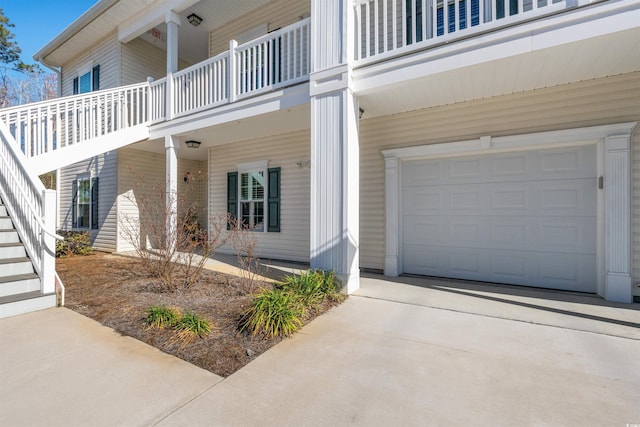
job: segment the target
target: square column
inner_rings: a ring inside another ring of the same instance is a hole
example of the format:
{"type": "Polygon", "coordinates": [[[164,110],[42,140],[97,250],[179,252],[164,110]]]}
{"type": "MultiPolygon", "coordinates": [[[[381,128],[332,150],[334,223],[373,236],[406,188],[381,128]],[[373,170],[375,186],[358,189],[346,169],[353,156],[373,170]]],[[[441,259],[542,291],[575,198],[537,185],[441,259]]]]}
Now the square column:
{"type": "Polygon", "coordinates": [[[353,43],[353,3],[342,0],[311,0],[312,34],[311,38],[312,70],[310,78],[311,112],[311,213],[310,249],[311,267],[324,270],[333,270],[338,276],[347,292],[351,293],[359,288],[359,135],[358,131],[359,111],[358,99],[349,87],[351,76],[350,62],[353,43]]]}
{"type": "Polygon", "coordinates": [[[177,214],[178,205],[177,207],[178,163],[177,159],[178,141],[174,136],[165,136],[165,142],[166,164],[166,208],[165,241],[165,249],[170,251],[176,246],[177,214]]]}

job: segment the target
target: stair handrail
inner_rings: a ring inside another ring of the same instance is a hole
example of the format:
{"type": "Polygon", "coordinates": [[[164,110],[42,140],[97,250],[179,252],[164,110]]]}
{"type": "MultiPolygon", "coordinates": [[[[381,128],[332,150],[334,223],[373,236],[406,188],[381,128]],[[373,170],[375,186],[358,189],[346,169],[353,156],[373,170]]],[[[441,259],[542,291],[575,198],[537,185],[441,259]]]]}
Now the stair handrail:
{"type": "Polygon", "coordinates": [[[46,189],[40,180],[25,166],[26,156],[19,150],[18,145],[4,122],[0,121],[0,137],[2,144],[0,148],[0,155],[2,162],[0,169],[0,194],[12,218],[15,227],[34,266],[41,280],[43,293],[48,293],[55,289],[55,239],[60,236],[48,229],[47,222],[55,222],[56,204],[55,191],[46,189]]]}

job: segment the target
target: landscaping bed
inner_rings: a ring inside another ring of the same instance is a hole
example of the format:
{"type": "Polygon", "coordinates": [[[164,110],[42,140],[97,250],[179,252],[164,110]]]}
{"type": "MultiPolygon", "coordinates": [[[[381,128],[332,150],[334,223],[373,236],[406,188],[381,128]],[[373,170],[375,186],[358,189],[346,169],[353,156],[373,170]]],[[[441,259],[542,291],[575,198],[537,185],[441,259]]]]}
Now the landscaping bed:
{"type": "MultiPolygon", "coordinates": [[[[262,288],[273,289],[273,283],[258,281],[251,283],[242,278],[206,270],[192,287],[171,292],[161,292],[154,280],[146,275],[138,259],[108,254],[97,253],[89,256],[75,256],[57,259],[57,270],[66,288],[66,306],[111,328],[124,335],[130,336],[218,375],[226,377],[239,369],[280,341],[282,337],[269,337],[259,333],[254,336],[246,331],[239,332],[239,321],[254,299],[254,294],[262,288]],[[212,333],[187,342],[177,339],[176,331],[171,328],[152,328],[147,325],[146,316],[151,306],[165,306],[175,308],[182,312],[194,313],[212,323],[212,333]]],[[[328,300],[304,312],[303,324],[328,310],[338,301],[328,300]]]]}

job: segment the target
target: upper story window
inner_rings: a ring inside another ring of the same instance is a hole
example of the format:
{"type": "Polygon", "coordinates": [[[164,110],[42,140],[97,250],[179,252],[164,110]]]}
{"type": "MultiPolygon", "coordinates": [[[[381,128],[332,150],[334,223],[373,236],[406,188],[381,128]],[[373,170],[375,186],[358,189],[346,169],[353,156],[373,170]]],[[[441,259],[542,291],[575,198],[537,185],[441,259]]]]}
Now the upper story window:
{"type": "Polygon", "coordinates": [[[100,64],[92,67],[90,66],[84,68],[79,72],[78,77],[74,78],[73,83],[73,95],[81,94],[99,90],[100,88],[100,64]]]}

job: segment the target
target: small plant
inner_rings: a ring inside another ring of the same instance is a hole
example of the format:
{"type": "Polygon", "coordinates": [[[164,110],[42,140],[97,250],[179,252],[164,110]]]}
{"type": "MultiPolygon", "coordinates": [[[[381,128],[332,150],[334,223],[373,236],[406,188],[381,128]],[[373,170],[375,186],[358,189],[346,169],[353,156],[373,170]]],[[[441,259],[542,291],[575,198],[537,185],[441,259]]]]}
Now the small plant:
{"type": "Polygon", "coordinates": [[[187,345],[193,342],[197,337],[202,338],[209,334],[212,329],[212,325],[209,320],[194,313],[186,311],[179,320],[175,326],[177,333],[173,341],[177,341],[181,342],[180,349],[182,349],[187,345]]]}
{"type": "Polygon", "coordinates": [[[56,257],[78,255],[88,255],[94,252],[91,244],[90,237],[91,235],[89,231],[77,232],[79,231],[67,231],[59,230],[57,233],[62,236],[64,240],[56,242],[56,257]]]}
{"type": "Polygon", "coordinates": [[[250,308],[244,312],[240,320],[240,330],[249,332],[253,335],[262,334],[269,337],[286,336],[290,335],[298,330],[302,325],[303,307],[300,302],[299,298],[295,295],[282,289],[274,289],[270,290],[264,289],[256,295],[250,308]]]}
{"type": "Polygon", "coordinates": [[[340,285],[337,281],[333,272],[325,272],[321,270],[310,270],[302,274],[298,275],[285,276],[284,281],[279,287],[286,291],[297,295],[305,308],[315,308],[320,304],[326,301],[337,302],[342,300],[343,296],[340,292],[340,285]]]}
{"type": "Polygon", "coordinates": [[[159,306],[155,306],[149,307],[146,311],[146,322],[149,328],[154,328],[163,329],[166,327],[175,327],[181,319],[181,314],[178,309],[162,305],[159,306]]]}

